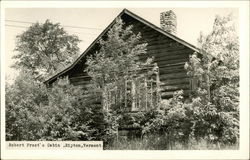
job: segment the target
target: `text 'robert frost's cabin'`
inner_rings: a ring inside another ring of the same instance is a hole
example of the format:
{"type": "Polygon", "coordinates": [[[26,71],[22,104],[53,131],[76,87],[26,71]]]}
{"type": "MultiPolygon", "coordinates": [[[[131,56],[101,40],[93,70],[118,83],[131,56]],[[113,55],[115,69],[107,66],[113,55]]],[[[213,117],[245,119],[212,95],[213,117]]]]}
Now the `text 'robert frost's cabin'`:
{"type": "MultiPolygon", "coordinates": [[[[140,32],[142,37],[141,39],[142,43],[148,43],[147,48],[147,55],[150,57],[154,57],[154,63],[156,63],[158,67],[158,79],[161,83],[160,84],[160,97],[164,99],[165,98],[169,98],[173,96],[174,91],[181,90],[181,88],[184,92],[184,95],[188,95],[194,87],[192,80],[189,76],[188,78],[187,72],[184,68],[185,62],[189,61],[189,56],[195,52],[198,52],[198,49],[194,46],[175,36],[176,32],[176,28],[177,22],[175,13],[171,10],[160,14],[160,22],[161,28],[158,27],[129,11],[125,9],[116,17],[120,17],[126,25],[133,25],[133,32],[136,34],[140,32]]],[[[90,78],[84,71],[87,56],[93,54],[97,51],[99,47],[98,40],[107,34],[108,30],[115,24],[115,19],[96,39],[82,54],[77,60],[68,67],[57,73],[45,81],[46,84],[51,84],[57,80],[57,78],[62,77],[68,76],[69,81],[74,85],[87,85],[90,80],[90,78]]],[[[135,88],[135,84],[131,86],[129,91],[135,96],[138,94],[134,93],[140,89],[135,88]]],[[[132,104],[132,110],[140,106],[140,100],[136,101],[136,99],[132,104]]],[[[146,83],[146,88],[152,89],[153,83],[146,83]]],[[[151,106],[147,102],[142,106],[151,106]]],[[[153,94],[151,91],[151,99],[153,98],[153,94]]],[[[127,92],[124,97],[126,98],[127,92]]],[[[146,98],[148,94],[145,94],[146,98]]],[[[142,99],[145,99],[143,96],[142,99]]]]}

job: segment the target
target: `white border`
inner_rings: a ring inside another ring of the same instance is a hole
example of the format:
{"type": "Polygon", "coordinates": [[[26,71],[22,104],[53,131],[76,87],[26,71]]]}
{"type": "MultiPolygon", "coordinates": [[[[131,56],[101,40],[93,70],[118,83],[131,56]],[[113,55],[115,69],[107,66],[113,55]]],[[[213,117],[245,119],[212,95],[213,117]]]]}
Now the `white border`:
{"type": "Polygon", "coordinates": [[[53,1],[55,2],[47,1],[22,1],[24,2],[16,1],[5,1],[1,3],[1,78],[1,143],[1,158],[6,159],[33,159],[37,158],[42,159],[177,159],[175,158],[182,159],[248,159],[249,153],[249,1],[174,1],[99,1],[53,1]],[[240,150],[220,151],[164,151],[83,151],[75,150],[71,151],[59,150],[5,150],[5,128],[4,124],[5,120],[5,109],[4,105],[5,95],[4,83],[5,79],[4,60],[5,47],[4,40],[5,33],[4,22],[4,14],[5,8],[127,8],[164,8],[162,7],[171,8],[209,8],[239,8],[240,30],[240,106],[240,150]]]}

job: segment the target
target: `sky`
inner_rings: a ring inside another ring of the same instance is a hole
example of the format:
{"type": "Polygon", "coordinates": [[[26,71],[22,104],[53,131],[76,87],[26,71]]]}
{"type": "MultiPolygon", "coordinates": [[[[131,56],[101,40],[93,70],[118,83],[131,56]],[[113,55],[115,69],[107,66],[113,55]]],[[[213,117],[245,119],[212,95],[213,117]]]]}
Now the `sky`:
{"type": "MultiPolygon", "coordinates": [[[[36,22],[43,23],[47,19],[51,20],[54,23],[60,23],[69,34],[77,35],[82,41],[79,45],[80,51],[83,52],[94,40],[111,22],[124,8],[5,8],[5,62],[6,80],[12,83],[18,72],[10,67],[16,62],[11,57],[17,53],[13,51],[15,47],[16,36],[24,32],[32,23],[36,22]]],[[[211,32],[215,16],[216,15],[225,16],[232,13],[234,17],[236,28],[237,29],[239,24],[238,23],[239,16],[238,9],[234,8],[126,8],[141,17],[154,24],[160,27],[160,13],[165,11],[172,10],[174,11],[177,17],[177,36],[194,45],[197,45],[197,39],[202,31],[205,35],[211,32]]]]}

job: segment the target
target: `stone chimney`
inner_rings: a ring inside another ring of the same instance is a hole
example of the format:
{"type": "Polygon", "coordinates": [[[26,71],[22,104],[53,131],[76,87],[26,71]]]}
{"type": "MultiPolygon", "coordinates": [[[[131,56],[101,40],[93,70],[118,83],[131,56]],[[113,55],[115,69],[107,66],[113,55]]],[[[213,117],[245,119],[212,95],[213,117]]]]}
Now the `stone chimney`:
{"type": "Polygon", "coordinates": [[[160,13],[160,25],[163,30],[169,33],[176,35],[177,25],[177,23],[176,14],[171,10],[168,11],[160,13]]]}

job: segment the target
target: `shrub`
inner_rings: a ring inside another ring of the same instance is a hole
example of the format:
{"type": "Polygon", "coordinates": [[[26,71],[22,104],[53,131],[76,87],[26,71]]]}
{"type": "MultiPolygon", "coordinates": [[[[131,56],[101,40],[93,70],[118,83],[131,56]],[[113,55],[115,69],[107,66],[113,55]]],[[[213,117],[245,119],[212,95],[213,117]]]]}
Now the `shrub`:
{"type": "Polygon", "coordinates": [[[39,84],[36,80],[32,78],[28,72],[23,72],[16,78],[14,85],[6,85],[5,89],[6,89],[5,101],[6,111],[6,140],[36,140],[42,138],[42,133],[44,120],[42,114],[41,115],[44,105],[47,105],[47,96],[46,87],[39,84]]]}
{"type": "Polygon", "coordinates": [[[182,145],[187,145],[194,140],[196,141],[205,140],[209,143],[220,144],[236,144],[238,141],[239,134],[238,128],[239,124],[237,119],[233,116],[238,113],[229,112],[216,109],[219,107],[209,102],[205,102],[201,97],[194,98],[188,101],[183,102],[182,91],[177,91],[171,99],[162,101],[162,102],[158,110],[145,114],[150,116],[151,119],[148,119],[143,127],[142,131],[145,136],[153,134],[166,136],[170,144],[171,142],[184,144],[182,145]]]}
{"type": "Polygon", "coordinates": [[[44,129],[44,134],[42,138],[45,140],[86,140],[91,139],[91,133],[94,132],[90,129],[89,124],[91,120],[91,112],[87,105],[82,105],[84,100],[83,98],[84,90],[79,87],[74,86],[69,84],[68,79],[60,79],[54,83],[52,87],[48,89],[48,105],[45,107],[43,115],[45,120],[44,129]]]}
{"type": "Polygon", "coordinates": [[[69,84],[68,79],[60,79],[49,88],[33,79],[28,73],[22,73],[13,85],[6,86],[6,140],[102,140],[106,143],[115,137],[117,132],[117,126],[115,116],[111,113],[103,110],[101,104],[95,104],[98,97],[91,94],[87,97],[86,91],[81,88],[69,84]]]}

